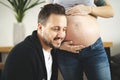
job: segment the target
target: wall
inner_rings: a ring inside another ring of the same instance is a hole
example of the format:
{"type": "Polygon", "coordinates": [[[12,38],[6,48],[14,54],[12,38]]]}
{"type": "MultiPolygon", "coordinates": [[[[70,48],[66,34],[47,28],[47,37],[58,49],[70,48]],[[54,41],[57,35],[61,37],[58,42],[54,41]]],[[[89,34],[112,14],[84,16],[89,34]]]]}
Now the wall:
{"type": "MultiPolygon", "coordinates": [[[[120,0],[111,0],[111,3],[113,7],[115,12],[115,16],[112,18],[107,19],[103,18],[98,18],[98,19],[100,23],[101,36],[104,42],[105,41],[112,41],[113,43],[113,47],[111,48],[112,54],[110,55],[116,55],[114,54],[120,53],[120,40],[119,35],[120,37],[120,31],[118,31],[120,28],[119,29],[120,23],[120,17],[119,12],[120,14],[120,7],[119,9],[120,5],[119,7],[120,0]]],[[[13,41],[12,37],[14,36],[12,36],[13,32],[12,34],[13,30],[13,23],[17,22],[16,21],[15,17],[14,16],[14,12],[11,10],[0,4],[0,46],[9,46],[13,45],[13,44],[12,40],[13,41]]],[[[26,32],[26,36],[31,34],[31,32],[37,28],[37,17],[40,10],[40,6],[42,5],[39,5],[33,8],[28,11],[27,12],[25,17],[23,21],[23,22],[25,26],[26,32]]],[[[4,0],[5,2],[7,1],[5,0],[4,0]]]]}
{"type": "MultiPolygon", "coordinates": [[[[0,5],[0,46],[7,46],[11,45],[9,46],[13,45],[13,24],[17,22],[15,18],[15,13],[10,9],[6,7],[1,4],[0,5]]],[[[26,36],[31,34],[31,32],[37,28],[37,22],[38,14],[41,8],[41,5],[37,5],[39,6],[36,6],[33,8],[27,11],[23,20],[23,24],[25,25],[26,34],[25,32],[26,36]]],[[[4,0],[4,2],[10,4],[6,1],[8,0],[4,0]]]]}
{"type": "Polygon", "coordinates": [[[120,26],[120,17],[119,12],[120,14],[120,7],[119,9],[120,5],[119,2],[120,4],[120,0],[110,0],[114,10],[115,14],[113,18],[106,19],[104,18],[99,18],[101,33],[101,34],[103,41],[112,41],[113,43],[113,47],[111,49],[111,55],[114,55],[120,53],[120,40],[119,35],[120,37],[120,30],[119,32],[120,26]]]}

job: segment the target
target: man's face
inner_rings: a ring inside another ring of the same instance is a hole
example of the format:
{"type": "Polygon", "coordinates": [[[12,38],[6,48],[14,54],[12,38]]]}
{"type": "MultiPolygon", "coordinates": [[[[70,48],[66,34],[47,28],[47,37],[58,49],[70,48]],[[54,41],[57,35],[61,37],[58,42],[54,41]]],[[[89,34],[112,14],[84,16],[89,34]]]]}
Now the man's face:
{"type": "Polygon", "coordinates": [[[47,46],[52,48],[55,47],[57,48],[60,47],[61,43],[64,39],[66,35],[67,21],[66,16],[63,15],[51,14],[47,21],[45,26],[42,26],[41,33],[42,38],[43,42],[43,44],[47,46]]]}

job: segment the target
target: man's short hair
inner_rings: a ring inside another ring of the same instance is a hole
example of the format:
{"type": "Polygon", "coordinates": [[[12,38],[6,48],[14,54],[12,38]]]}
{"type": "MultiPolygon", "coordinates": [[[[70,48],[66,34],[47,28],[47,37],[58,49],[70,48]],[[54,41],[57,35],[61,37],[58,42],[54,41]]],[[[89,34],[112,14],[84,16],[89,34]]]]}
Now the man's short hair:
{"type": "Polygon", "coordinates": [[[44,25],[46,24],[47,20],[51,14],[65,15],[65,8],[62,6],[58,4],[51,4],[53,3],[45,5],[44,6],[39,13],[38,18],[38,23],[40,23],[44,25]]]}

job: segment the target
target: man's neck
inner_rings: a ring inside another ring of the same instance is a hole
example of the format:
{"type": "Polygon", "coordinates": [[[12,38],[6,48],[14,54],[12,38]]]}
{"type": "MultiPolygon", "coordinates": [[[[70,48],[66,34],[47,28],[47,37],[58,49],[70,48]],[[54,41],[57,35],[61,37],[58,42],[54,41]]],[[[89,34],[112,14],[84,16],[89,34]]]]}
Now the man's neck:
{"type": "Polygon", "coordinates": [[[48,52],[51,52],[52,48],[48,47],[44,45],[42,45],[43,49],[48,52]]]}
{"type": "Polygon", "coordinates": [[[48,52],[51,52],[52,48],[51,48],[45,44],[40,36],[38,36],[38,37],[43,49],[48,52]]]}

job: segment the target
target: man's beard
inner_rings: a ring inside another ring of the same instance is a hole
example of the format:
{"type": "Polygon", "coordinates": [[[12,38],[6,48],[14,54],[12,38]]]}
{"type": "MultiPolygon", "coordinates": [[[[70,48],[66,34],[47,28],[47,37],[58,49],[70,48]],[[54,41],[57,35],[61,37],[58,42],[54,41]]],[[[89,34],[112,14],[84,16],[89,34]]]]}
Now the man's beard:
{"type": "MultiPolygon", "coordinates": [[[[43,40],[43,41],[48,47],[53,48],[59,48],[61,46],[57,46],[59,47],[53,45],[51,41],[47,41],[44,37],[43,40]]],[[[54,40],[61,39],[59,38],[54,38],[54,40]]]]}
{"type": "Polygon", "coordinates": [[[51,48],[55,48],[55,47],[52,43],[51,41],[47,41],[46,39],[43,39],[43,41],[47,46],[51,48]]]}

